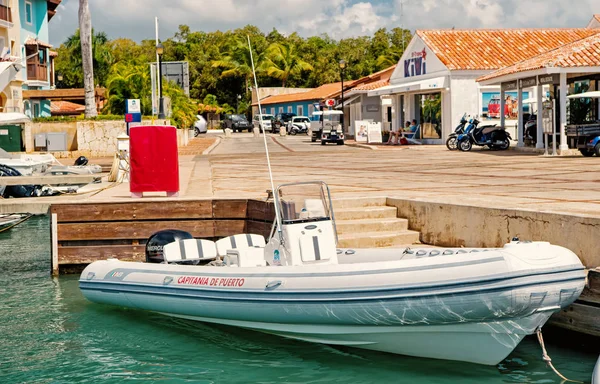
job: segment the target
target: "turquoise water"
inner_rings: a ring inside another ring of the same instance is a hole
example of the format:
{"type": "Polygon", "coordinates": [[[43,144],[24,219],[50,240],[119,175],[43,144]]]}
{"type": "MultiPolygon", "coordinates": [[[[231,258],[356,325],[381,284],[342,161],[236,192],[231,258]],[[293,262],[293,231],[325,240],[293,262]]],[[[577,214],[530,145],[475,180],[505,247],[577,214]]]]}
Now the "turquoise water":
{"type": "MultiPolygon", "coordinates": [[[[290,340],[233,328],[172,319],[160,315],[94,304],[86,301],[78,290],[77,276],[49,277],[50,263],[49,225],[46,217],[35,217],[0,236],[0,383],[120,383],[124,382],[197,383],[493,383],[561,383],[560,379],[543,363],[539,346],[533,338],[524,340],[506,360],[497,366],[488,366],[414,358],[347,348],[342,349],[290,340]]],[[[568,378],[589,382],[597,356],[598,341],[545,331],[548,351],[558,369],[568,378]]]]}

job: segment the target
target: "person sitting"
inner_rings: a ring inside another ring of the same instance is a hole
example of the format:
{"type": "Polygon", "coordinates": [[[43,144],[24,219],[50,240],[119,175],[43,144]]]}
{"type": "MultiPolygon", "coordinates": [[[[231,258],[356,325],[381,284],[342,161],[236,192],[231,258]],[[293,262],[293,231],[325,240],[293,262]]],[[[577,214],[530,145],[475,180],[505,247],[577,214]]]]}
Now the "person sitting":
{"type": "Polygon", "coordinates": [[[405,132],[410,133],[415,133],[417,129],[417,122],[415,118],[414,120],[413,118],[412,123],[409,124],[407,121],[407,125],[408,124],[405,130],[405,132]]]}
{"type": "Polygon", "coordinates": [[[409,128],[410,124],[411,123],[407,121],[405,124],[405,128],[403,130],[401,129],[395,132],[393,131],[390,132],[389,138],[386,144],[391,145],[398,145],[400,142],[400,137],[404,135],[402,134],[409,128]]]}

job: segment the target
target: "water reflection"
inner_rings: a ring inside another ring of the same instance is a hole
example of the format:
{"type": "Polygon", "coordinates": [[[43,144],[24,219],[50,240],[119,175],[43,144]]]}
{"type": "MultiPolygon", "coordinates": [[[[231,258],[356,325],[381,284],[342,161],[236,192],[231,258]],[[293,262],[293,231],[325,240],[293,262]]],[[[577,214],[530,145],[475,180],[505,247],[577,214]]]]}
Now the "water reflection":
{"type": "MultiPolygon", "coordinates": [[[[0,248],[11,251],[0,256],[0,312],[0,331],[4,350],[0,357],[0,382],[41,382],[64,383],[85,382],[120,383],[127,380],[193,383],[357,383],[417,382],[422,383],[555,383],[561,382],[541,359],[541,350],[534,339],[526,338],[507,359],[497,366],[484,366],[464,363],[407,357],[351,348],[338,348],[288,339],[226,326],[212,325],[167,317],[157,314],[94,304],[85,300],[78,289],[77,276],[50,277],[48,222],[45,218],[35,218],[23,224],[20,230],[0,235],[0,248]]],[[[556,338],[545,332],[548,350],[556,367],[570,379],[589,381],[597,355],[592,351],[580,350],[579,345],[555,345],[556,338]]]]}

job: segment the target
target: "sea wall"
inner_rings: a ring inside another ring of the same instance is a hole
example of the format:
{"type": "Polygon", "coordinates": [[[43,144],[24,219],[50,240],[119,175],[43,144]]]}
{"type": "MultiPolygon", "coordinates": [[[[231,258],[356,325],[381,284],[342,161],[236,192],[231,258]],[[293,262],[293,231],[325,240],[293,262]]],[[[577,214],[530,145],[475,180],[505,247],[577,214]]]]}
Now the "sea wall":
{"type": "Polygon", "coordinates": [[[591,217],[509,209],[499,209],[451,204],[445,204],[394,198],[387,198],[387,205],[397,207],[399,217],[408,218],[410,230],[420,231],[422,243],[451,247],[500,247],[516,236],[522,240],[545,241],[568,248],[577,254],[585,266],[592,268],[600,266],[600,248],[598,244],[600,237],[600,219],[591,217]]]}

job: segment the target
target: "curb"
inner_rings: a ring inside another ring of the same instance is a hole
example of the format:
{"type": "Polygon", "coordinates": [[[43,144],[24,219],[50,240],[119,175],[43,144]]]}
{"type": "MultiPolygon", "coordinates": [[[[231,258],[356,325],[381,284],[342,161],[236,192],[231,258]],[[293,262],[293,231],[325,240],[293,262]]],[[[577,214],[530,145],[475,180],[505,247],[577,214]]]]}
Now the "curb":
{"type": "Polygon", "coordinates": [[[214,143],[212,144],[206,149],[202,152],[202,155],[207,155],[211,153],[220,143],[221,141],[221,137],[217,137],[214,143]]]}
{"type": "Polygon", "coordinates": [[[360,148],[362,149],[377,150],[377,147],[375,147],[363,144],[353,143],[347,143],[346,141],[345,145],[352,147],[360,148]]]}
{"type": "Polygon", "coordinates": [[[296,151],[291,148],[287,147],[287,146],[280,142],[279,141],[277,138],[272,136],[271,139],[277,144],[283,148],[290,152],[294,152],[296,151]]]}

